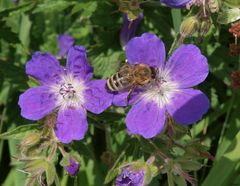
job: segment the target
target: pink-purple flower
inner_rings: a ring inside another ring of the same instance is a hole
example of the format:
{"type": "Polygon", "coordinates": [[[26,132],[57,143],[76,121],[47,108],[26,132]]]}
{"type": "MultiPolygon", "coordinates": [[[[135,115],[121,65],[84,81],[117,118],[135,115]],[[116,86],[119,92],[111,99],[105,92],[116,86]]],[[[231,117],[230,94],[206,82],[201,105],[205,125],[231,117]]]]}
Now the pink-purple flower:
{"type": "Polygon", "coordinates": [[[58,44],[59,50],[58,57],[60,57],[60,58],[67,54],[68,50],[73,46],[75,41],[73,37],[71,35],[67,34],[59,34],[58,37],[58,44]]]}
{"type": "Polygon", "coordinates": [[[203,0],[160,0],[160,1],[170,7],[175,8],[180,8],[188,6],[190,6],[195,3],[199,3],[198,2],[203,0]]]}
{"type": "MultiPolygon", "coordinates": [[[[202,55],[198,47],[192,44],[182,45],[177,49],[169,59],[167,63],[165,63],[165,48],[163,43],[156,35],[149,33],[144,33],[141,37],[136,37],[129,41],[126,47],[126,54],[128,61],[131,65],[143,63],[156,68],[158,72],[156,76],[156,80],[141,89],[134,92],[130,100],[132,107],[128,113],[126,119],[126,123],[129,133],[143,136],[145,138],[151,138],[160,133],[163,129],[167,113],[179,124],[186,125],[192,124],[201,119],[208,110],[210,104],[206,95],[200,91],[192,88],[205,80],[209,71],[206,57],[202,55]]],[[[118,106],[126,106],[126,98],[129,92],[125,92],[114,95],[113,103],[118,106]]]]}
{"type": "Polygon", "coordinates": [[[145,171],[143,169],[137,170],[134,171],[129,169],[130,168],[125,168],[121,171],[123,172],[117,177],[116,182],[116,186],[142,186],[144,185],[144,181],[145,171]]]}
{"type": "Polygon", "coordinates": [[[79,169],[79,163],[75,161],[75,160],[71,158],[69,163],[71,163],[69,165],[65,167],[65,169],[68,173],[70,176],[74,176],[78,173],[79,169]]]}
{"type": "Polygon", "coordinates": [[[122,28],[120,34],[120,40],[122,47],[126,47],[125,46],[130,39],[135,36],[135,34],[139,26],[142,21],[144,16],[143,17],[143,13],[140,13],[136,19],[131,21],[128,18],[127,14],[123,14],[123,23],[122,28]]]}
{"type": "Polygon", "coordinates": [[[62,67],[57,59],[51,53],[43,53],[37,52],[33,55],[31,60],[26,63],[26,73],[39,81],[41,85],[38,87],[28,89],[20,96],[18,104],[21,108],[21,115],[26,118],[32,120],[39,120],[54,111],[58,111],[55,133],[58,139],[63,143],[68,143],[74,140],[79,140],[83,139],[88,127],[87,120],[87,110],[96,114],[98,114],[102,112],[110,106],[112,102],[112,95],[105,90],[105,80],[91,80],[93,73],[92,67],[88,64],[86,51],[84,47],[80,46],[75,46],[69,49],[66,64],[66,70],[62,67]]]}

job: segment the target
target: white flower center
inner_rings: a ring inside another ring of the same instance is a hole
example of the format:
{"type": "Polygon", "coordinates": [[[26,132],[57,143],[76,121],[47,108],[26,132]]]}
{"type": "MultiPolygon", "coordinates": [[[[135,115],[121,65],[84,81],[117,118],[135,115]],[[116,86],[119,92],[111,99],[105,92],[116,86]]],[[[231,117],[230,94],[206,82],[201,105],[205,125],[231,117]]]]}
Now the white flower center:
{"type": "Polygon", "coordinates": [[[154,82],[142,93],[141,98],[147,101],[152,101],[156,103],[161,108],[162,108],[166,105],[171,103],[172,98],[174,94],[180,90],[177,82],[172,81],[169,76],[169,72],[168,71],[163,69],[159,69],[158,73],[156,77],[156,81],[154,82]]]}
{"type": "Polygon", "coordinates": [[[85,86],[84,82],[78,79],[74,79],[73,75],[63,75],[59,84],[55,84],[50,87],[50,89],[56,96],[57,94],[57,99],[56,106],[60,108],[58,109],[65,109],[69,107],[80,107],[84,102],[84,91],[85,91],[87,87],[85,86]]]}

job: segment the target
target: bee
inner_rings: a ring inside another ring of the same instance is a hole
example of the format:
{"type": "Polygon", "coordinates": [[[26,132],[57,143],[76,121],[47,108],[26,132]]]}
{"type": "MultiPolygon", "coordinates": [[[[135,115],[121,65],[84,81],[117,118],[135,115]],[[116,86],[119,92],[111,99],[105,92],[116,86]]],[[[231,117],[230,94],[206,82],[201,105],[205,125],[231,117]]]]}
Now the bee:
{"type": "Polygon", "coordinates": [[[121,67],[118,72],[107,79],[106,85],[106,89],[111,92],[115,92],[128,91],[127,102],[128,103],[130,97],[135,88],[139,87],[143,87],[148,84],[152,82],[155,78],[157,73],[157,69],[155,67],[151,67],[145,64],[139,64],[131,65],[127,63],[121,67]]]}

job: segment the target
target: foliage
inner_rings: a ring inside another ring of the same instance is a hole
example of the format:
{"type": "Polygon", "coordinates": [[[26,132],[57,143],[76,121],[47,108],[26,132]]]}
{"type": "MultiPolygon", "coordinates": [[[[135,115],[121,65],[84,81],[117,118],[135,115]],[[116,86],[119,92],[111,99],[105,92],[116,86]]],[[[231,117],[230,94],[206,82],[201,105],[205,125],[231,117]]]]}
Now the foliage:
{"type": "MultiPolygon", "coordinates": [[[[177,185],[182,186],[187,185],[187,181],[193,184],[196,179],[197,185],[208,186],[227,186],[240,184],[240,161],[239,157],[240,145],[240,91],[231,87],[231,72],[238,70],[240,63],[240,56],[229,56],[229,44],[234,42],[234,37],[228,31],[231,23],[240,19],[239,1],[223,1],[223,7],[221,11],[211,15],[211,23],[208,31],[203,37],[199,37],[198,29],[191,32],[190,37],[184,38],[184,42],[197,44],[202,52],[208,59],[210,73],[207,79],[198,88],[206,94],[211,102],[211,108],[201,121],[190,127],[181,126],[165,127],[165,131],[150,141],[138,136],[129,136],[126,130],[125,118],[129,108],[110,107],[107,111],[99,115],[88,113],[89,131],[84,139],[62,146],[57,143],[48,144],[49,149],[43,152],[47,155],[51,154],[51,150],[55,152],[55,148],[64,149],[80,163],[80,170],[76,177],[70,177],[59,164],[64,154],[59,152],[50,160],[44,157],[28,161],[18,157],[19,153],[24,153],[33,147],[40,148],[39,141],[49,143],[47,139],[52,131],[41,131],[44,127],[44,120],[34,123],[21,117],[18,102],[19,95],[29,87],[37,86],[36,81],[25,74],[25,65],[35,51],[50,52],[57,56],[58,51],[57,38],[58,34],[68,33],[74,37],[76,44],[87,48],[89,63],[94,67],[94,79],[106,78],[115,73],[123,63],[126,57],[120,43],[119,36],[122,24],[122,12],[129,13],[133,19],[139,12],[144,12],[144,20],[138,30],[136,35],[140,35],[145,32],[153,32],[161,38],[166,45],[166,51],[172,50],[172,43],[177,43],[183,38],[179,32],[180,26],[185,17],[189,17],[196,12],[197,7],[192,8],[191,11],[169,8],[160,4],[159,0],[147,1],[141,1],[141,7],[134,11],[127,9],[125,4],[119,8],[119,1],[115,2],[110,0],[21,0],[17,1],[4,0],[0,1],[0,163],[0,184],[6,186],[21,186],[31,182],[23,171],[32,172],[41,169],[44,173],[43,179],[46,178],[46,184],[64,185],[92,185],[96,186],[111,185],[123,167],[128,166],[130,161],[135,166],[148,168],[148,180],[153,179],[149,185],[177,185]],[[42,138],[31,144],[24,150],[20,148],[30,133],[41,134],[42,138]],[[152,156],[156,157],[155,164],[148,163],[143,165],[152,156]]],[[[63,65],[64,60],[60,60],[63,65]]]]}

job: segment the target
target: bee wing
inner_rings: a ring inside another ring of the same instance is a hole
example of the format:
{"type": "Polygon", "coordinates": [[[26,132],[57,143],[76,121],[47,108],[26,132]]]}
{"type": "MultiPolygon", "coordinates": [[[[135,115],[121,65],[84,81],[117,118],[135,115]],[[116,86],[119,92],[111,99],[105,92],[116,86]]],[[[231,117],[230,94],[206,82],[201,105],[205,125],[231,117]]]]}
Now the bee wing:
{"type": "Polygon", "coordinates": [[[130,64],[127,63],[123,65],[119,70],[119,74],[122,76],[129,74],[130,74],[133,68],[130,64]]]}

